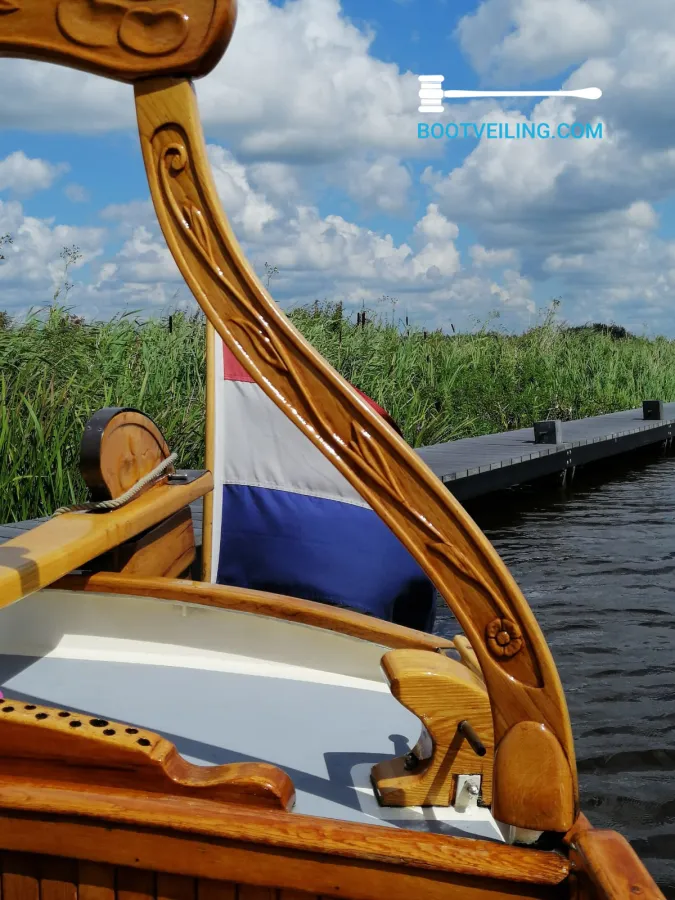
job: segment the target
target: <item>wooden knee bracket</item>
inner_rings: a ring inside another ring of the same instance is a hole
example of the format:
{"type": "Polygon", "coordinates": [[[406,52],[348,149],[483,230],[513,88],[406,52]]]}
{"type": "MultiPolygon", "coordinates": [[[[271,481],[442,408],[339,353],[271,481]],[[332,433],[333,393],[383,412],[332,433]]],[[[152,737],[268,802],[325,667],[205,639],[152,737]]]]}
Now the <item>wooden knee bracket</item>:
{"type": "Polygon", "coordinates": [[[372,768],[371,777],[381,805],[395,807],[422,806],[450,806],[456,804],[458,777],[462,775],[481,775],[481,800],[488,806],[492,799],[492,776],[494,749],[492,716],[488,695],[483,682],[463,664],[442,654],[425,651],[400,649],[388,652],[383,656],[381,665],[394,697],[420,719],[425,730],[411,754],[377,764],[372,768]]]}

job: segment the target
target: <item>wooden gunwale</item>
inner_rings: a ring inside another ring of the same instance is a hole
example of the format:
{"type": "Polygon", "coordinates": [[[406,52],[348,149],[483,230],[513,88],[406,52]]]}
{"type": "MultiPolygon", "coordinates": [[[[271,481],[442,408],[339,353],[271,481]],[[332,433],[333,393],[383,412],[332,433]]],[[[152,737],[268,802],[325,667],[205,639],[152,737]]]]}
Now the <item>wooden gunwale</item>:
{"type": "MultiPolygon", "coordinates": [[[[259,811],[237,805],[180,797],[156,797],[138,792],[88,788],[71,789],[14,777],[0,778],[0,840],[5,847],[12,831],[2,825],[19,813],[49,817],[53,823],[73,821],[84,824],[90,819],[116,826],[128,825],[140,829],[161,829],[166,834],[184,833],[221,840],[251,843],[261,848],[275,848],[389,865],[532,884],[558,885],[566,879],[570,870],[570,862],[560,853],[520,848],[483,840],[384,828],[380,826],[344,822],[290,813],[259,811]]],[[[7,849],[25,849],[12,842],[7,849]]],[[[109,857],[97,861],[112,861],[109,857]]]]}
{"type": "Polygon", "coordinates": [[[90,575],[68,575],[51,585],[52,589],[142,596],[238,611],[276,618],[325,629],[398,649],[425,649],[433,651],[455,650],[453,642],[440,636],[431,635],[355,612],[325,605],[318,602],[299,599],[250,589],[153,576],[149,577],[127,576],[117,573],[102,572],[90,575]]]}

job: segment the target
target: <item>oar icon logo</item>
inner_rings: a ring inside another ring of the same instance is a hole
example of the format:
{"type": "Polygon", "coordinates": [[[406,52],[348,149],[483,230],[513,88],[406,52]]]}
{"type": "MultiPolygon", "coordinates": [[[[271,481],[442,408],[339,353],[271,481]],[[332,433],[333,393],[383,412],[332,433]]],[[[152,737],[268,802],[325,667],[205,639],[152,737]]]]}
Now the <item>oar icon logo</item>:
{"type": "Polygon", "coordinates": [[[463,99],[513,97],[543,97],[560,96],[596,100],[602,96],[602,91],[598,88],[590,88],[574,90],[544,91],[483,91],[461,90],[443,90],[442,84],[445,76],[439,75],[423,75],[418,76],[420,84],[419,96],[421,104],[417,110],[421,113],[436,113],[443,112],[443,98],[463,99]]]}

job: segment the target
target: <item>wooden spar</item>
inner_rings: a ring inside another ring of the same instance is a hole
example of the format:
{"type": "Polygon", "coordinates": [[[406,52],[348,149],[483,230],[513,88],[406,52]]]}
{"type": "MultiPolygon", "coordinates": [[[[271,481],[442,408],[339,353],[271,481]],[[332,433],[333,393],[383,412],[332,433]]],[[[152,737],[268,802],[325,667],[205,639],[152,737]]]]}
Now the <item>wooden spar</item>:
{"type": "Polygon", "coordinates": [[[405,442],[361,399],[357,393],[305,340],[273,302],[249,266],[220,208],[207,157],[192,84],[184,79],[156,79],[134,85],[141,143],[153,201],[164,235],[186,281],[221,338],[262,389],[335,465],[391,528],[434,581],[466,633],[477,656],[491,700],[496,749],[495,770],[495,814],[498,819],[523,828],[564,832],[572,825],[578,802],[573,743],[565,700],[553,658],[534,616],[503,562],[469,516],[405,442]],[[543,781],[536,770],[520,766],[518,748],[522,739],[529,742],[532,754],[545,753],[551,764],[552,780],[543,781]],[[500,778],[509,789],[498,790],[500,778]]]}
{"type": "MultiPolygon", "coordinates": [[[[206,319],[205,350],[206,364],[205,368],[206,386],[205,453],[205,468],[214,473],[215,433],[216,414],[215,409],[215,342],[217,334],[210,320],[206,319]]],[[[213,491],[204,497],[203,508],[202,547],[201,578],[204,582],[208,583],[215,579],[217,573],[211,571],[213,532],[213,491]]]]}
{"type": "Polygon", "coordinates": [[[0,609],[31,593],[45,587],[91,560],[103,554],[169,517],[212,489],[213,481],[210,471],[188,484],[160,484],[149,489],[127,506],[101,514],[66,513],[14,538],[0,546],[0,609]]]}

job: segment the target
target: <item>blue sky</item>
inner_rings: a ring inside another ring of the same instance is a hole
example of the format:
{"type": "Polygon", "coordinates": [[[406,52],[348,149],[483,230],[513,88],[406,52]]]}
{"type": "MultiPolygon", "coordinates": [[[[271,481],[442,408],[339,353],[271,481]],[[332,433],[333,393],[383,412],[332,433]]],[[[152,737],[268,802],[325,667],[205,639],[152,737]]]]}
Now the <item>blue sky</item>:
{"type": "MultiPolygon", "coordinates": [[[[397,312],[426,327],[469,328],[496,312],[503,326],[517,331],[534,323],[553,297],[562,297],[561,315],[570,322],[614,321],[639,332],[675,334],[671,311],[675,271],[675,118],[670,100],[675,74],[675,26],[666,0],[644,0],[639,9],[627,0],[290,0],[240,0],[238,23],[230,49],[215,71],[196,85],[219,194],[240,240],[260,274],[266,260],[280,269],[270,288],[283,307],[319,299],[341,300],[354,310],[385,295],[398,299],[397,312]],[[573,141],[417,140],[417,122],[527,122],[603,122],[604,139],[573,141]],[[598,86],[603,90],[602,100],[454,101],[439,115],[418,114],[418,74],[443,74],[445,88],[541,90],[598,86]]],[[[82,256],[67,276],[74,285],[67,300],[79,314],[102,319],[131,308],[155,316],[176,305],[194,305],[167,252],[151,208],[136,133],[131,88],[70,70],[18,60],[0,60],[4,87],[0,116],[0,232],[15,237],[0,268],[0,306],[16,316],[49,302],[63,274],[62,247],[79,246],[82,256]]]]}

